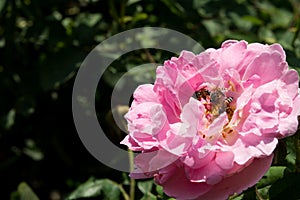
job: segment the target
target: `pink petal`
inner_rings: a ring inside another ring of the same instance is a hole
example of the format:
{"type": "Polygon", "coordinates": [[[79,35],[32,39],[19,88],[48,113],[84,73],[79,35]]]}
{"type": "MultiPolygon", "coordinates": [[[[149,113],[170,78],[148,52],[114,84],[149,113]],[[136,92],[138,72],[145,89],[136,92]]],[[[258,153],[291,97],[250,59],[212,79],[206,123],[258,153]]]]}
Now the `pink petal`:
{"type": "Polygon", "coordinates": [[[210,190],[212,186],[208,185],[205,183],[194,183],[187,179],[186,176],[185,172],[183,168],[175,167],[171,170],[170,171],[166,171],[166,173],[171,172],[170,174],[164,174],[156,176],[155,179],[158,182],[162,185],[166,194],[177,199],[177,200],[181,200],[194,199],[210,190]],[[169,177],[165,180],[163,176],[169,177]],[[159,179],[164,179],[164,181],[163,182],[159,179]]]}
{"type": "Polygon", "coordinates": [[[295,99],[293,104],[293,108],[292,112],[289,116],[285,118],[281,118],[280,121],[279,126],[280,134],[279,138],[284,137],[290,136],[291,135],[295,133],[297,129],[298,125],[298,118],[297,118],[300,114],[300,95],[298,95],[295,99]]]}
{"type": "Polygon", "coordinates": [[[234,155],[232,152],[228,151],[226,152],[219,152],[216,154],[216,158],[215,160],[216,164],[218,164],[221,168],[225,169],[229,169],[233,167],[234,155]]]}
{"type": "Polygon", "coordinates": [[[232,194],[236,193],[238,194],[257,183],[267,171],[272,163],[273,155],[271,155],[271,156],[254,160],[249,166],[245,168],[240,172],[229,177],[220,182],[216,185],[208,192],[205,194],[199,197],[198,200],[204,200],[202,199],[213,200],[224,200],[228,198],[232,194]]]}
{"type": "Polygon", "coordinates": [[[119,143],[125,145],[130,149],[134,151],[139,151],[143,150],[143,147],[139,146],[137,142],[136,142],[128,135],[119,143]]]}
{"type": "Polygon", "coordinates": [[[245,80],[251,79],[251,77],[256,76],[260,77],[260,83],[256,83],[255,85],[256,87],[262,84],[272,81],[272,80],[280,78],[282,74],[288,67],[286,63],[282,59],[281,55],[275,52],[271,54],[267,53],[263,53],[261,54],[252,61],[247,68],[243,77],[243,80],[247,81],[245,80]]]}
{"type": "Polygon", "coordinates": [[[187,168],[187,177],[192,181],[190,182],[200,183],[205,182],[210,185],[212,185],[216,184],[221,181],[223,177],[226,173],[226,171],[222,170],[222,168],[213,161],[209,162],[203,167],[197,169],[187,168]]]}
{"type": "Polygon", "coordinates": [[[166,167],[169,165],[173,164],[178,158],[179,157],[172,154],[167,151],[163,150],[157,150],[155,151],[147,152],[138,154],[135,158],[135,164],[136,168],[141,169],[139,170],[143,173],[150,173],[157,172],[157,171],[166,167]]]}
{"type": "Polygon", "coordinates": [[[140,85],[135,91],[133,95],[134,99],[132,106],[135,106],[141,103],[148,102],[150,102],[159,103],[157,94],[153,91],[153,85],[149,84],[143,84],[145,85],[140,85]]]}
{"type": "Polygon", "coordinates": [[[286,73],[285,73],[281,79],[284,83],[284,88],[286,88],[288,93],[291,98],[295,98],[296,95],[298,95],[297,91],[299,86],[298,85],[299,81],[299,77],[297,71],[293,70],[290,70],[286,73]]]}

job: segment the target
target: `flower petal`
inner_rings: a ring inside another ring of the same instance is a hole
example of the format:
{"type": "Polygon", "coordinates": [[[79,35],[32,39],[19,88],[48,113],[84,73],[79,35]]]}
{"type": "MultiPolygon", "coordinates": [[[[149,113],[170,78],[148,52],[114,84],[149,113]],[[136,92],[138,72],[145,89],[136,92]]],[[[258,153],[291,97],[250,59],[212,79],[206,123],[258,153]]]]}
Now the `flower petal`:
{"type": "Polygon", "coordinates": [[[222,181],[215,185],[214,188],[205,194],[199,197],[198,200],[208,199],[219,200],[224,200],[228,198],[228,196],[232,195],[235,193],[239,194],[240,193],[244,190],[252,186],[257,183],[260,178],[266,173],[272,163],[273,155],[271,155],[271,156],[254,160],[251,164],[238,173],[226,178],[222,181]]]}

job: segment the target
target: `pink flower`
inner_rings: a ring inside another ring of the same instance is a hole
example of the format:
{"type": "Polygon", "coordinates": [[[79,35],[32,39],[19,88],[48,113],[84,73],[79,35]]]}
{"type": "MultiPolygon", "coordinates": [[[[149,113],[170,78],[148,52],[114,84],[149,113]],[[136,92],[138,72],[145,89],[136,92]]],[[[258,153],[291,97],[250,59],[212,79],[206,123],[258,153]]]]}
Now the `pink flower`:
{"type": "Polygon", "coordinates": [[[197,55],[184,50],[179,57],[166,61],[163,66],[157,68],[155,85],[148,84],[139,86],[134,93],[134,100],[129,111],[125,116],[128,122],[129,135],[121,142],[133,150],[142,152],[135,158],[136,170],[130,174],[135,178],[145,178],[154,177],[156,183],[162,185],[166,194],[177,199],[226,199],[234,193],[239,193],[256,183],[270,167],[274,151],[279,139],[294,134],[298,125],[297,117],[300,113],[300,96],[298,90],[298,73],[294,70],[289,70],[284,51],[279,44],[265,45],[256,43],[248,44],[244,41],[230,41],[223,42],[221,49],[209,49],[197,55]]]}

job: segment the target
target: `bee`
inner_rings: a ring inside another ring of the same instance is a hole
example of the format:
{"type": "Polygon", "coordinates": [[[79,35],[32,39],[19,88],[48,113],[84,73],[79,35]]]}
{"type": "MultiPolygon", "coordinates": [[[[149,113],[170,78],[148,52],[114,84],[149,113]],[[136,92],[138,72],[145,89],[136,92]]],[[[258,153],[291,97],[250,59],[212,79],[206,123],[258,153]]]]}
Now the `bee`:
{"type": "Polygon", "coordinates": [[[225,89],[215,88],[211,90],[210,90],[203,88],[195,92],[196,97],[199,101],[202,99],[209,102],[210,106],[210,107],[207,108],[209,113],[212,115],[212,120],[216,119],[218,116],[225,112],[231,116],[232,116],[233,111],[229,105],[234,100],[233,97],[226,97],[224,90],[225,89]]]}
{"type": "Polygon", "coordinates": [[[220,115],[221,114],[225,112],[227,107],[226,98],[225,94],[223,93],[221,89],[213,89],[212,91],[211,89],[210,96],[211,110],[211,114],[212,114],[214,119],[220,115]]]}
{"type": "Polygon", "coordinates": [[[225,100],[225,102],[227,105],[231,103],[232,101],[233,103],[233,97],[226,97],[225,100]]]}
{"type": "Polygon", "coordinates": [[[229,104],[232,102],[233,102],[233,97],[226,97],[225,101],[227,105],[226,110],[226,111],[229,121],[232,119],[233,114],[234,110],[232,108],[229,104]]]}
{"type": "Polygon", "coordinates": [[[202,99],[207,100],[210,95],[210,91],[204,88],[201,88],[201,89],[195,92],[195,93],[197,100],[201,100],[202,99]]]}

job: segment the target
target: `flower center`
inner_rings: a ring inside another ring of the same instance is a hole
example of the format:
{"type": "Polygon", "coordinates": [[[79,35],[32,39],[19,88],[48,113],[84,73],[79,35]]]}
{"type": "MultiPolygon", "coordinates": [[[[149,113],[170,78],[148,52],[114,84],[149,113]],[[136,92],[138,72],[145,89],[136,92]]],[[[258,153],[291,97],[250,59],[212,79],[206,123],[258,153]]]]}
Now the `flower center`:
{"type": "Polygon", "coordinates": [[[213,121],[223,113],[226,112],[228,120],[228,123],[225,124],[221,133],[215,133],[215,135],[212,135],[208,137],[204,134],[203,135],[202,131],[199,132],[203,139],[211,139],[215,138],[216,135],[221,135],[226,142],[229,142],[234,134],[235,130],[233,127],[231,127],[229,122],[231,121],[235,108],[233,104],[234,98],[230,96],[225,96],[226,89],[216,88],[214,88],[210,90],[205,87],[195,92],[196,98],[204,105],[205,109],[205,116],[209,122],[208,126],[212,124],[213,121]]]}
{"type": "Polygon", "coordinates": [[[201,89],[195,92],[197,100],[199,100],[204,105],[205,109],[206,118],[207,118],[209,122],[213,122],[214,118],[215,119],[220,115],[225,112],[227,113],[228,119],[230,121],[233,115],[234,109],[232,105],[230,104],[234,101],[233,97],[227,97],[224,93],[224,89],[216,88],[209,90],[206,88],[201,88],[201,89]]]}

